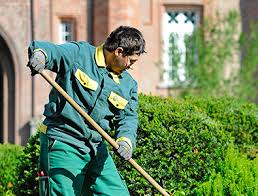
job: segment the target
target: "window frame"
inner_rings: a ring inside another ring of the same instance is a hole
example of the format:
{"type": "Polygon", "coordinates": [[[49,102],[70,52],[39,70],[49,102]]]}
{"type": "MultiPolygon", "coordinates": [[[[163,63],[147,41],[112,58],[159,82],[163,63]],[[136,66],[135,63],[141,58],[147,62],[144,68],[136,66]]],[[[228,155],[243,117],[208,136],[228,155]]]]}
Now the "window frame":
{"type": "Polygon", "coordinates": [[[59,44],[67,43],[67,42],[76,40],[76,22],[75,18],[71,17],[60,17],[58,29],[59,34],[58,38],[59,44]],[[71,26],[71,31],[69,32],[63,31],[63,23],[69,23],[71,26]],[[71,35],[71,40],[64,40],[63,37],[67,35],[64,35],[64,33],[70,33],[71,35]]]}
{"type": "Polygon", "coordinates": [[[166,88],[181,87],[182,85],[175,84],[175,83],[172,78],[169,77],[168,79],[165,78],[165,74],[169,74],[169,72],[171,69],[169,63],[165,63],[164,61],[165,57],[164,51],[169,50],[164,48],[163,31],[164,31],[163,14],[166,12],[171,11],[182,12],[189,11],[196,12],[198,15],[197,19],[196,24],[197,27],[202,25],[203,21],[203,6],[201,5],[177,5],[165,4],[164,7],[163,11],[161,13],[161,37],[161,43],[162,41],[161,48],[161,66],[162,66],[160,78],[161,81],[159,85],[160,88],[166,88]]]}

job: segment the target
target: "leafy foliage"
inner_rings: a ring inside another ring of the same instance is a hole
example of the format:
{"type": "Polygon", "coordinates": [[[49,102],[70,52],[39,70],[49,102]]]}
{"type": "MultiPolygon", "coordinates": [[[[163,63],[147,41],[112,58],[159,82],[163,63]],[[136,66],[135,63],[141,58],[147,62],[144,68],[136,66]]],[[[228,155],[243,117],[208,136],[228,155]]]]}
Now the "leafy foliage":
{"type": "Polygon", "coordinates": [[[227,94],[228,95],[237,97],[254,102],[256,101],[258,95],[257,86],[257,70],[258,58],[257,54],[258,46],[258,37],[257,30],[258,24],[252,24],[250,33],[239,32],[239,14],[235,11],[230,11],[227,15],[223,16],[218,15],[213,19],[211,18],[196,28],[193,34],[185,36],[186,53],[182,53],[175,43],[177,38],[177,34],[171,34],[172,38],[170,40],[170,53],[172,65],[172,69],[176,74],[180,61],[180,56],[185,55],[185,64],[184,64],[186,80],[182,81],[178,80],[178,75],[172,75],[174,86],[172,86],[181,88],[180,96],[191,95],[200,95],[219,96],[227,94]],[[238,64],[241,64],[239,68],[238,64]]]}
{"type": "Polygon", "coordinates": [[[18,170],[18,175],[19,177],[15,185],[15,193],[18,195],[39,195],[38,184],[38,179],[37,175],[38,169],[38,163],[40,150],[39,139],[39,131],[37,134],[31,137],[30,138],[19,159],[18,170]]]}
{"type": "MultiPolygon", "coordinates": [[[[229,79],[224,77],[226,67],[234,63],[234,54],[237,53],[238,46],[238,38],[236,35],[239,18],[237,12],[232,11],[226,16],[222,17],[219,15],[214,19],[211,18],[196,28],[192,34],[186,34],[184,40],[186,48],[186,52],[182,52],[180,47],[176,45],[178,37],[177,34],[171,34],[170,43],[171,46],[169,50],[172,61],[172,69],[177,70],[179,65],[182,67],[180,59],[182,55],[185,56],[185,61],[184,65],[186,80],[180,82],[177,78],[179,76],[173,76],[173,81],[176,86],[184,87],[182,94],[188,93],[193,93],[192,88],[196,88],[198,89],[197,93],[204,95],[216,95],[224,93],[226,89],[230,93],[231,93],[229,88],[223,88],[228,87],[229,79]]],[[[231,78],[232,82],[235,78],[231,78]]],[[[234,72],[231,77],[235,74],[234,72]]]]}
{"type": "MultiPolygon", "coordinates": [[[[223,160],[223,152],[230,138],[223,129],[222,125],[211,118],[197,107],[191,104],[191,100],[182,100],[166,99],[158,97],[142,96],[140,100],[139,116],[140,124],[137,149],[134,153],[134,157],[137,162],[150,173],[153,178],[162,186],[166,187],[171,192],[180,192],[184,191],[187,195],[191,193],[191,190],[203,181],[207,180],[213,169],[219,167],[223,160]]],[[[126,164],[118,158],[114,157],[117,163],[119,170],[121,170],[127,181],[132,195],[140,195],[157,193],[133,168],[126,164]]]]}
{"type": "MultiPolygon", "coordinates": [[[[256,154],[256,149],[258,145],[257,136],[258,115],[257,106],[230,97],[214,98],[208,98],[188,97],[182,100],[177,99],[140,95],[138,112],[140,124],[138,135],[137,146],[133,156],[137,163],[141,166],[163,187],[167,189],[167,191],[176,195],[194,195],[196,190],[206,182],[210,180],[211,176],[219,173],[225,172],[225,150],[230,142],[234,141],[236,145],[242,148],[248,145],[253,151],[253,153],[249,152],[248,157],[255,160],[256,154]]],[[[38,194],[38,188],[37,175],[39,152],[39,134],[31,137],[20,158],[17,176],[19,176],[15,188],[17,195],[31,195],[38,194]]],[[[119,170],[125,179],[132,195],[157,195],[159,194],[133,167],[116,156],[113,156],[119,170]]],[[[218,178],[215,180],[220,183],[218,189],[221,191],[224,186],[223,182],[218,178]]],[[[228,180],[229,186],[233,186],[228,180]]]]}
{"type": "Polygon", "coordinates": [[[239,41],[242,51],[242,65],[239,74],[239,82],[237,87],[238,93],[239,96],[247,100],[250,100],[254,102],[256,101],[257,103],[257,92],[258,82],[257,75],[258,71],[257,67],[258,63],[258,58],[257,54],[258,46],[258,35],[257,33],[258,23],[253,23],[250,28],[251,30],[249,34],[242,34],[240,38],[240,43],[239,41]]]}
{"type": "Polygon", "coordinates": [[[224,163],[222,168],[220,172],[213,172],[208,181],[203,183],[197,188],[194,191],[196,195],[251,195],[258,195],[258,157],[252,160],[248,159],[246,155],[240,154],[234,145],[230,145],[226,153],[225,163],[224,163]]]}
{"type": "Polygon", "coordinates": [[[19,156],[22,152],[22,147],[21,147],[17,145],[9,144],[0,144],[0,189],[0,193],[5,193],[5,194],[9,193],[10,196],[12,192],[14,184],[16,180],[18,174],[16,169],[19,162],[18,158],[19,156]]]}
{"type": "MultiPolygon", "coordinates": [[[[136,150],[133,157],[161,186],[165,187],[168,191],[177,195],[185,194],[190,195],[194,194],[193,189],[203,182],[208,180],[213,171],[220,170],[225,157],[224,153],[228,143],[232,140],[239,146],[257,144],[257,107],[253,104],[245,103],[230,97],[218,98],[205,98],[189,97],[183,100],[175,100],[171,98],[166,99],[158,97],[142,96],[140,98],[139,116],[140,126],[136,150]]],[[[137,173],[130,165],[126,164],[117,157],[114,157],[119,169],[129,185],[129,188],[132,195],[152,195],[157,193],[146,180],[137,173]]]]}
{"type": "Polygon", "coordinates": [[[239,99],[235,99],[231,97],[223,97],[217,98],[211,97],[207,97],[197,98],[189,97],[186,99],[190,100],[191,104],[197,107],[204,113],[214,120],[220,122],[224,130],[230,133],[234,138],[234,142],[240,147],[247,147],[251,145],[258,146],[258,119],[257,117],[258,113],[258,109],[256,105],[244,101],[239,99]]]}

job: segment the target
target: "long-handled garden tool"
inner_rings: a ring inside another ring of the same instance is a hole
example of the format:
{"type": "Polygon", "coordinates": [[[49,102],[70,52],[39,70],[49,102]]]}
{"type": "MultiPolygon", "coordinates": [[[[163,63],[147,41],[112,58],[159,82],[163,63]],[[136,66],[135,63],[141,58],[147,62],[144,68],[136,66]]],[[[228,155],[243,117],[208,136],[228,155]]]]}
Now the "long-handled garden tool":
{"type": "MultiPolygon", "coordinates": [[[[116,149],[120,148],[119,147],[119,146],[103,129],[77,104],[61,87],[60,87],[44,70],[40,73],[43,78],[47,80],[47,82],[59,92],[75,109],[92,125],[104,138],[108,143],[116,149]]],[[[146,179],[161,193],[166,196],[170,196],[169,195],[153,178],[140,166],[132,159],[132,158],[128,160],[131,165],[146,179]]]]}

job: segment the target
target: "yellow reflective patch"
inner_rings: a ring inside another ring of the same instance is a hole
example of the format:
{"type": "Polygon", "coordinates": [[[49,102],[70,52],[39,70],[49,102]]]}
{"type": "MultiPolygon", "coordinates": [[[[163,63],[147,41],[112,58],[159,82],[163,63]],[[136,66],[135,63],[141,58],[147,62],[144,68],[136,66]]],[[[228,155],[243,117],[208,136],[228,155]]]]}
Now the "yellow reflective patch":
{"type": "Polygon", "coordinates": [[[113,92],[112,91],[108,99],[116,108],[120,109],[124,109],[128,102],[128,101],[120,96],[113,92]]]}
{"type": "Polygon", "coordinates": [[[94,91],[96,91],[97,87],[98,87],[98,83],[90,78],[87,74],[83,72],[79,69],[78,68],[75,74],[76,77],[83,86],[94,91]]]}

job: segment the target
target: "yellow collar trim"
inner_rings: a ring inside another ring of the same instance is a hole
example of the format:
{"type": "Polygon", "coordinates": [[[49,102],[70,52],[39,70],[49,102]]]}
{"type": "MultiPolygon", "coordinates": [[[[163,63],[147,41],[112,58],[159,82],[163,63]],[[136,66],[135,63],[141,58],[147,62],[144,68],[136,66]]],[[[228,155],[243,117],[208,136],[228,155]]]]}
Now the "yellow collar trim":
{"type": "Polygon", "coordinates": [[[120,84],[120,80],[119,79],[120,75],[118,75],[112,72],[109,73],[111,74],[114,81],[118,84],[120,84]]]}
{"type": "Polygon", "coordinates": [[[96,48],[95,57],[96,62],[99,67],[106,67],[105,59],[104,55],[103,46],[104,45],[99,46],[96,48]]]}
{"type": "MultiPolygon", "coordinates": [[[[100,46],[96,47],[95,57],[97,65],[100,67],[106,67],[105,59],[104,54],[103,44],[100,46]]],[[[120,80],[119,79],[120,75],[118,75],[112,72],[109,73],[111,74],[114,81],[118,84],[120,84],[120,80]]]]}

